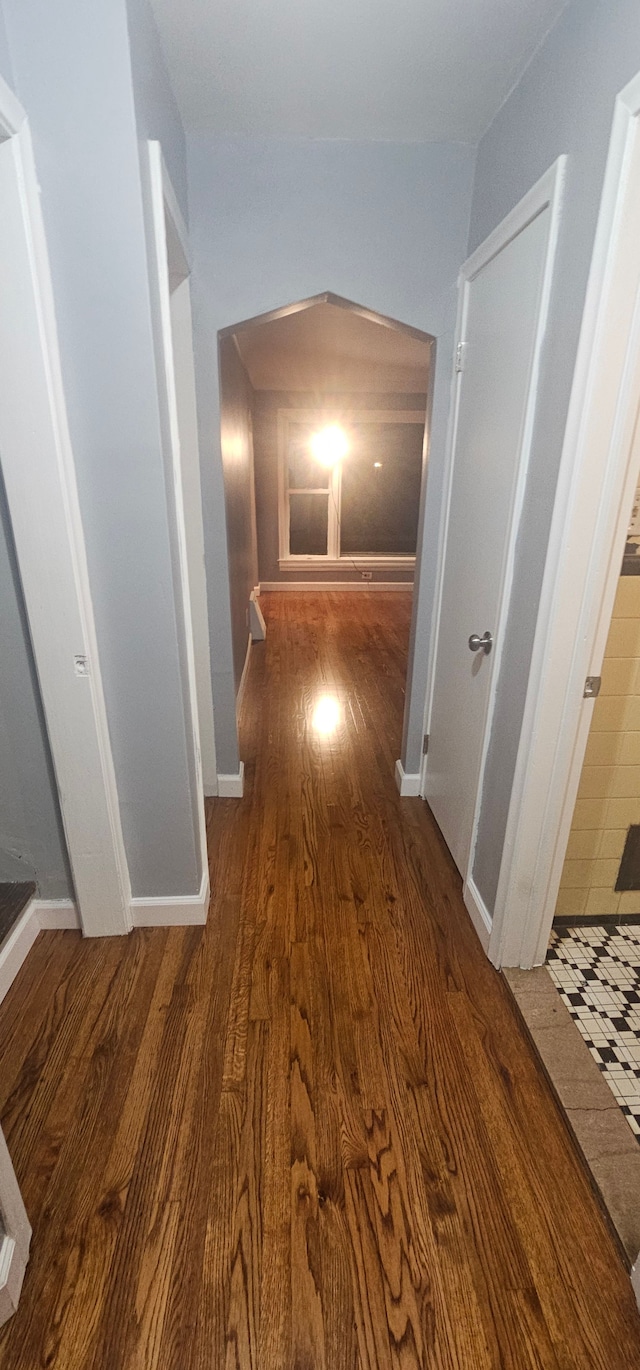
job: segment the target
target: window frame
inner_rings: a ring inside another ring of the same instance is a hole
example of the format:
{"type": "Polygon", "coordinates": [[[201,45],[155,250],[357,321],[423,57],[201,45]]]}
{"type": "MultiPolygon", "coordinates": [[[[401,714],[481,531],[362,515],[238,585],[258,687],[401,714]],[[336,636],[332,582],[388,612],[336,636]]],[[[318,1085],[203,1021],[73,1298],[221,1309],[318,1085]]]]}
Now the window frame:
{"type": "MultiPolygon", "coordinates": [[[[317,409],[280,408],[277,414],[279,569],[289,569],[293,566],[321,568],[325,570],[341,570],[347,565],[356,563],[372,569],[410,569],[415,567],[416,555],[387,556],[371,554],[340,554],[341,463],[331,469],[328,488],[301,489],[288,485],[288,456],[291,425],[295,423],[318,423],[324,415],[317,409]],[[326,554],[291,554],[289,550],[290,525],[289,508],[289,496],[298,493],[327,496],[328,504],[328,533],[326,554]]],[[[367,410],[350,410],[350,419],[355,424],[371,423],[376,425],[406,423],[426,427],[426,416],[423,410],[367,410]]],[[[326,412],[326,422],[335,421],[335,412],[326,412]]]]}

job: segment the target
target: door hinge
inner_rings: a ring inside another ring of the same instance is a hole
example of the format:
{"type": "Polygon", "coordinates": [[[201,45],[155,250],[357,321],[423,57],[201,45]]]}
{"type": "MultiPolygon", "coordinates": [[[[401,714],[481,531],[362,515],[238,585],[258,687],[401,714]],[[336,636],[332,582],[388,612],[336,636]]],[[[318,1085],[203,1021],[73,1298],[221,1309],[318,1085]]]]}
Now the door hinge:
{"type": "Polygon", "coordinates": [[[429,743],[429,734],[425,734],[423,738],[423,755],[426,755],[428,753],[429,743]]]}
{"type": "Polygon", "coordinates": [[[586,679],[583,694],[583,698],[596,698],[599,694],[601,686],[601,677],[597,676],[588,676],[586,679]]]}
{"type": "Polygon", "coordinates": [[[459,342],[456,347],[455,362],[455,369],[456,373],[461,373],[464,369],[465,354],[467,345],[466,342],[459,342]]]}

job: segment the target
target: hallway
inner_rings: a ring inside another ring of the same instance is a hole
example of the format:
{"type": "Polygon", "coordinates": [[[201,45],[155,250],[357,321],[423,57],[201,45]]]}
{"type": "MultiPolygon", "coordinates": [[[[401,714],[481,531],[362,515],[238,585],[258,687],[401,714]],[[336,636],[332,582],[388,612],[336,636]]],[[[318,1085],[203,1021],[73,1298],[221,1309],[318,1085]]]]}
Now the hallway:
{"type": "Polygon", "coordinates": [[[640,1327],[632,1290],[567,1130],[502,982],[482,953],[461,901],[459,879],[422,800],[399,800],[392,775],[399,748],[411,604],[405,594],[264,595],[267,641],[253,647],[240,724],[246,799],[211,802],[208,816],[213,902],[207,928],[137,930],[126,940],[83,941],[75,933],[42,933],[0,1011],[0,1115],[35,1234],[20,1310],[0,1335],[0,1366],[9,1370],[179,1370],[386,1370],[427,1366],[451,1370],[631,1370],[640,1364],[640,1327]]]}

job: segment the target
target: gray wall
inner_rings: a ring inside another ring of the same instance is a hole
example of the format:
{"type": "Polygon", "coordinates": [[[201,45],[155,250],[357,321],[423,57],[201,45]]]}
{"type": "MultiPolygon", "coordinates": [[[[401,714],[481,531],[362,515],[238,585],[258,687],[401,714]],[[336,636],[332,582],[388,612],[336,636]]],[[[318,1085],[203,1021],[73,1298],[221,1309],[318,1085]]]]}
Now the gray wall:
{"type": "Polygon", "coordinates": [[[607,153],[615,95],[640,68],[640,8],[636,0],[575,0],[566,11],[483,139],[479,149],[472,210],[469,250],[473,250],[562,152],[569,156],[556,276],[526,498],[519,533],[515,578],[484,786],[474,876],[489,909],[493,908],[502,852],[549,529],[586,286],[607,153]]]}
{"type": "Polygon", "coordinates": [[[237,693],[247,653],[249,596],[257,583],[258,576],[255,535],[255,507],[252,420],[254,393],[245,367],[238,352],[232,336],[220,341],[221,447],[224,479],[226,523],[228,533],[230,601],[234,681],[237,693]]]}
{"type": "MultiPolygon", "coordinates": [[[[214,138],[188,137],[191,242],[194,260],[193,288],[200,433],[208,573],[210,588],[210,619],[216,713],[216,739],[222,771],[237,769],[230,607],[225,587],[227,555],[219,435],[216,331],[275,307],[329,290],[436,335],[441,345],[431,430],[433,454],[442,455],[446,423],[458,269],[466,250],[474,159],[473,149],[459,144],[418,145],[270,139],[214,138]]],[[[408,730],[414,752],[420,757],[428,641],[428,594],[435,550],[424,561],[418,597],[424,598],[414,644],[417,668],[408,730]]],[[[439,469],[437,459],[430,475],[436,498],[430,502],[431,522],[437,518],[439,469]]],[[[434,548],[434,529],[430,524],[425,533],[427,543],[434,548]]]]}
{"type": "MultiPolygon", "coordinates": [[[[361,572],[348,561],[337,572],[314,567],[308,570],[297,567],[281,572],[279,567],[277,414],[279,409],[319,409],[324,406],[342,413],[352,410],[425,410],[427,397],[423,394],[397,393],[390,394],[358,393],[321,394],[296,391],[289,392],[257,391],[253,405],[256,503],[259,573],[261,581],[361,581],[361,572]]],[[[373,570],[372,580],[413,582],[413,569],[373,570]]]]}
{"type": "Polygon", "coordinates": [[[126,10],[124,0],[87,5],[83,0],[5,0],[4,8],[17,92],[28,113],[32,129],[51,265],[68,414],[78,480],[107,709],[127,854],[134,896],[196,893],[200,879],[194,828],[189,756],[167,503],[126,10]]]}
{"type": "Polygon", "coordinates": [[[13,73],[9,48],[4,14],[0,5],[0,76],[13,88],[13,73]]]}
{"type": "Polygon", "coordinates": [[[55,782],[32,652],[4,486],[0,476],[0,880],[35,879],[42,896],[53,899],[70,897],[72,888],[55,782]]]}
{"type": "Polygon", "coordinates": [[[185,137],[177,105],[170,82],[154,18],[148,0],[127,0],[127,8],[131,63],[138,135],[141,140],[152,139],[160,141],[167,169],[184,217],[188,219],[187,173],[185,137]]]}
{"type": "MultiPolygon", "coordinates": [[[[8,509],[0,470],[0,880],[35,879],[43,898],[68,898],[72,888],[55,782],[33,658],[8,509]]],[[[13,87],[13,76],[3,15],[0,10],[0,75],[13,87]]]]}

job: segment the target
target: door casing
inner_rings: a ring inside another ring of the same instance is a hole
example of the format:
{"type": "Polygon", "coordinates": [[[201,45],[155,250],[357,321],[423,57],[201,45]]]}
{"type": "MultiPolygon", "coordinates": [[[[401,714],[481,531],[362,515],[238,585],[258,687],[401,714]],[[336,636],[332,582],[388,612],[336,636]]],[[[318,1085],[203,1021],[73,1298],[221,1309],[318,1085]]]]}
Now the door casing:
{"type": "Polygon", "coordinates": [[[640,90],[640,73],[617,96],[566,427],[533,652],[489,949],[494,964],[529,967],[545,960],[594,702],[584,698],[585,677],[600,674],[627,531],[629,512],[640,473],[640,90]]]}
{"type": "Polygon", "coordinates": [[[69,434],[61,372],[53,296],[36,169],[26,114],[7,85],[0,80],[0,375],[0,451],[11,520],[80,919],[86,936],[125,934],[131,927],[131,894],[105,704],[74,463],[69,434]]]}
{"type": "MultiPolygon", "coordinates": [[[[523,500],[533,433],[541,360],[548,317],[562,205],[566,158],[561,155],[461,268],[458,285],[458,312],[455,342],[451,408],[447,444],[446,467],[439,539],[438,582],[436,587],[431,659],[424,730],[426,736],[431,733],[431,715],[438,662],[438,642],[441,620],[446,554],[454,475],[465,337],[471,284],[480,272],[544,211],[550,212],[538,316],[531,362],[526,407],[519,453],[518,469],[512,503],[505,561],[494,633],[494,655],[490,689],[484,723],[480,765],[475,793],[474,814],[469,847],[463,871],[463,897],[484,949],[489,952],[492,929],[492,917],[473,881],[472,868],[478,825],[484,772],[493,715],[514,572],[517,532],[523,500]]],[[[422,767],[421,792],[424,798],[428,763],[428,752],[422,767]]]]}

